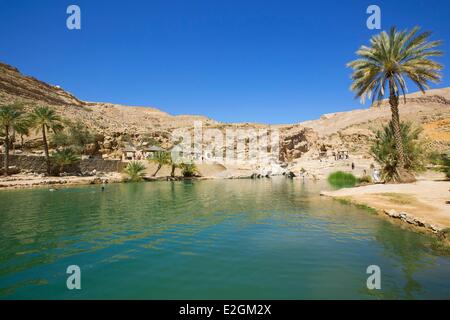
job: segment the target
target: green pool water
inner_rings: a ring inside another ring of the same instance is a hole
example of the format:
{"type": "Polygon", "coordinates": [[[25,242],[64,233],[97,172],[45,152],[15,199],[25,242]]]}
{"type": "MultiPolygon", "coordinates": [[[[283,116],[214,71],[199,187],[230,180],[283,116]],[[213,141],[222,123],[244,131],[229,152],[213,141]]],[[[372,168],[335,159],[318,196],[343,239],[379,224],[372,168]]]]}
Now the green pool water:
{"type": "Polygon", "coordinates": [[[67,188],[54,192],[44,189],[0,192],[0,299],[289,299],[373,299],[382,298],[393,299],[450,298],[450,258],[430,249],[434,239],[429,236],[405,230],[365,210],[319,196],[319,191],[327,185],[283,179],[164,182],[108,185],[103,193],[99,186],[67,188]],[[378,265],[381,269],[381,290],[367,290],[368,265],[378,265]],[[67,290],[68,265],[78,265],[81,270],[81,290],[67,290]]]}

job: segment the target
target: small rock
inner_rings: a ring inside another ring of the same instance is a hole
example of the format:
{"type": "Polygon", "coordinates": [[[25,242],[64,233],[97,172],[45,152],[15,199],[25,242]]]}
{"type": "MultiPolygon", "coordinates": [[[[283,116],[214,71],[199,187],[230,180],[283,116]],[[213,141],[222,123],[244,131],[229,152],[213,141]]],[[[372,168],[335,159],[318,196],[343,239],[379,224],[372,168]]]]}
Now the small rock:
{"type": "Polygon", "coordinates": [[[395,218],[399,218],[399,213],[398,213],[393,209],[389,209],[391,210],[384,210],[385,213],[389,216],[395,218]]]}

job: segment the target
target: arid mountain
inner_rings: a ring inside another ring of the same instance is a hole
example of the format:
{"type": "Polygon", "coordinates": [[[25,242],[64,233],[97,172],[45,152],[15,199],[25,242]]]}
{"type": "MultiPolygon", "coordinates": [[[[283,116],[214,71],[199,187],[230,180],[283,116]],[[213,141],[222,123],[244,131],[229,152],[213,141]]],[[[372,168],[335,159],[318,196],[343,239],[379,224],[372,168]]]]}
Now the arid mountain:
{"type": "Polygon", "coordinates": [[[16,68],[0,62],[0,98],[3,100],[10,100],[8,99],[16,100],[16,98],[54,105],[62,105],[83,106],[85,103],[77,99],[76,97],[56,86],[52,86],[35,78],[22,75],[16,68]]]}
{"type": "MultiPolygon", "coordinates": [[[[204,127],[224,130],[228,128],[263,128],[267,127],[279,129],[281,134],[281,159],[286,162],[290,162],[301,157],[315,158],[322,152],[332,153],[337,150],[347,150],[353,154],[367,155],[368,141],[373,135],[373,130],[390,120],[390,108],[384,103],[379,107],[322,115],[320,119],[296,124],[271,126],[249,123],[232,124],[219,122],[202,116],[188,115],[174,116],[157,109],[149,107],[135,107],[113,104],[82,101],[61,88],[47,84],[32,77],[22,75],[17,69],[6,64],[0,63],[0,104],[18,101],[28,104],[44,104],[53,106],[59,114],[73,121],[81,121],[100,136],[98,151],[107,157],[119,157],[125,140],[130,141],[137,146],[156,140],[163,146],[170,146],[170,135],[173,130],[179,128],[192,128],[194,121],[202,121],[204,127]]],[[[408,95],[406,104],[402,103],[400,107],[401,118],[423,126],[425,135],[433,147],[441,151],[449,150],[450,139],[450,87],[429,91],[426,95],[415,93],[408,95]]],[[[34,136],[27,140],[32,144],[34,136]]]]}

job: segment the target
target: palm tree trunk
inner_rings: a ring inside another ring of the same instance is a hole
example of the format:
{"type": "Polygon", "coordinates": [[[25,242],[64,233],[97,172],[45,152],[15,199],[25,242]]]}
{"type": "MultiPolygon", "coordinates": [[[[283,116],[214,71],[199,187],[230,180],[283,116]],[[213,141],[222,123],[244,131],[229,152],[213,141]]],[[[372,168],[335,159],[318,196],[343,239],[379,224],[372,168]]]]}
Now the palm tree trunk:
{"type": "Polygon", "coordinates": [[[8,176],[9,162],[9,126],[5,126],[5,136],[4,145],[5,149],[4,162],[4,176],[8,176]]]}
{"type": "Polygon", "coordinates": [[[159,164],[158,165],[157,169],[153,175],[153,176],[157,176],[155,175],[158,173],[162,166],[163,165],[159,164]]]}
{"type": "Polygon", "coordinates": [[[15,147],[16,137],[16,133],[13,127],[13,132],[12,141],[13,145],[12,143],[13,152],[13,156],[15,153],[15,147]]]}
{"type": "Polygon", "coordinates": [[[44,149],[45,156],[46,160],[47,174],[50,174],[50,162],[48,146],[46,135],[45,125],[42,125],[42,133],[44,149]]]}
{"type": "Polygon", "coordinates": [[[406,170],[405,165],[405,156],[403,144],[403,140],[401,131],[399,111],[399,99],[398,95],[394,92],[394,80],[390,77],[389,84],[390,94],[389,101],[392,117],[392,123],[395,142],[395,146],[397,153],[397,167],[399,178],[399,182],[411,182],[415,181],[414,175],[406,170]]]}
{"type": "Polygon", "coordinates": [[[391,110],[392,118],[392,123],[394,131],[395,144],[398,157],[397,162],[399,167],[404,168],[405,160],[404,155],[403,142],[401,133],[399,113],[398,105],[399,103],[399,98],[391,91],[389,101],[391,110]]]}

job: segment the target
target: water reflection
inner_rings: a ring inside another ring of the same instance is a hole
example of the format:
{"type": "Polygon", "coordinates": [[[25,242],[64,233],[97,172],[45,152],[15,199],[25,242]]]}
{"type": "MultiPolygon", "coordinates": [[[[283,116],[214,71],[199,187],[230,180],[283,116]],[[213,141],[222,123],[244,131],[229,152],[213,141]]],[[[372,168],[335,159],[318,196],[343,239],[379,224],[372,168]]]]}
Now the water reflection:
{"type": "Polygon", "coordinates": [[[319,191],[325,185],[281,179],[266,180],[246,180],[150,183],[109,185],[104,193],[97,186],[64,189],[51,193],[46,190],[9,191],[0,193],[2,208],[0,219],[1,242],[0,251],[0,297],[28,297],[71,298],[57,284],[65,282],[64,266],[73,260],[91,272],[92,289],[82,292],[85,298],[107,298],[101,288],[104,283],[113,283],[114,287],[108,294],[114,298],[363,298],[379,297],[388,298],[446,297],[450,291],[449,259],[429,251],[424,245],[430,238],[397,227],[365,211],[319,196],[319,191]],[[365,288],[365,268],[371,264],[381,264],[383,272],[383,292],[368,292],[365,288]],[[122,280],[113,281],[119,273],[122,280]]]}

